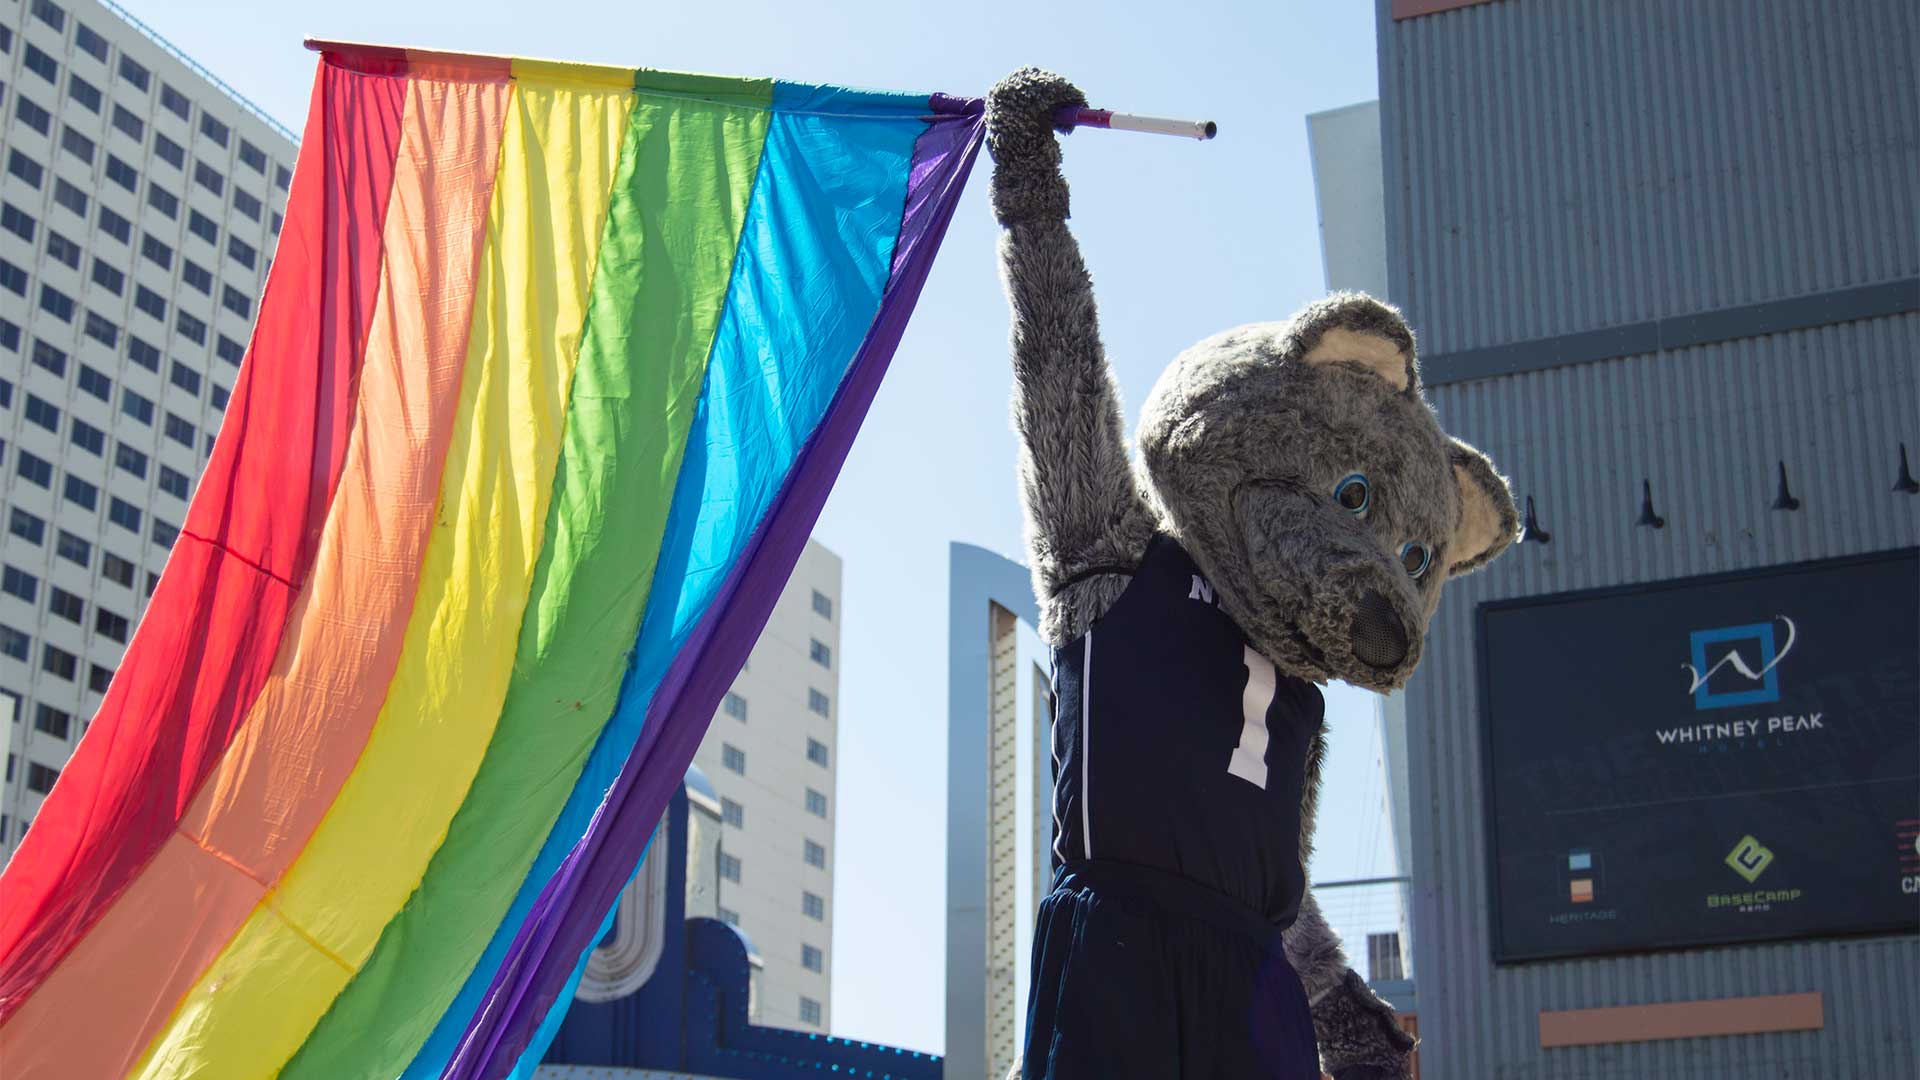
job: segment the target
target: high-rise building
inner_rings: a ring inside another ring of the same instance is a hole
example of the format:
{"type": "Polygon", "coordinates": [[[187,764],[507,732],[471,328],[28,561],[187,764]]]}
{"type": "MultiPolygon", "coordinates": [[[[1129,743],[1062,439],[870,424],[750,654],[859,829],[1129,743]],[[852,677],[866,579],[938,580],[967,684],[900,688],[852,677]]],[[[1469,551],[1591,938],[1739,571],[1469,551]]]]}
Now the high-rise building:
{"type": "Polygon", "coordinates": [[[280,227],[296,146],[293,134],[118,8],[90,0],[11,0],[0,7],[0,110],[4,110],[4,173],[0,173],[0,471],[6,532],[0,540],[0,720],[8,749],[0,802],[0,861],[17,846],[96,709],[164,564],[227,404],[280,227]]]}
{"type": "Polygon", "coordinates": [[[841,563],[837,555],[810,540],[750,656],[721,705],[695,758],[721,802],[722,830],[714,882],[718,916],[745,932],[762,962],[751,1018],[764,1026],[827,1030],[829,1023],[838,690],[841,563]]]}

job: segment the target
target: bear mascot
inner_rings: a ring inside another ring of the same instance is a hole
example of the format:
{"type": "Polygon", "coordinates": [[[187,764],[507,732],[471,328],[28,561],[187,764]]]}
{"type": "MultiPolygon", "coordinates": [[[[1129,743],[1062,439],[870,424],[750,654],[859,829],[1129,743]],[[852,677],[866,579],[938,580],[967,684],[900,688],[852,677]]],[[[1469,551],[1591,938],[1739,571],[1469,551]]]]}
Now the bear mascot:
{"type": "Polygon", "coordinates": [[[1510,489],[1485,456],[1443,432],[1423,394],[1412,334],[1396,310],[1366,296],[1341,293],[1310,305],[1288,321],[1233,328],[1192,346],[1167,367],[1144,406],[1130,462],[1115,384],[1103,353],[1091,280],[1070,231],[1055,112],[1086,99],[1063,78],[1029,68],[1005,78],[988,96],[987,124],[1002,273],[1012,312],[1013,412],[1041,637],[1053,650],[1054,877],[1035,926],[1023,1071],[1027,1080],[1310,1080],[1325,1070],[1339,1080],[1406,1077],[1413,1040],[1349,964],[1305,881],[1324,745],[1321,684],[1334,678],[1382,692],[1403,686],[1421,658],[1424,635],[1447,579],[1483,567],[1517,537],[1510,489]]]}

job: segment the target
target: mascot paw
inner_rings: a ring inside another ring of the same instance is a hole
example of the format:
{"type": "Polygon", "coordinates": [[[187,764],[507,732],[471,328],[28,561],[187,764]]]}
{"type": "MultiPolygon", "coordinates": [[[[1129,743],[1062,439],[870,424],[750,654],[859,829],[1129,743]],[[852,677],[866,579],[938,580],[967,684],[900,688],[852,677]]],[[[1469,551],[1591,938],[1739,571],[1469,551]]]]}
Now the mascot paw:
{"type": "Polygon", "coordinates": [[[1060,170],[1061,153],[1055,134],[1055,112],[1066,106],[1084,106],[1087,100],[1080,90],[1058,75],[1035,68],[1024,68],[1005,77],[989,92],[986,109],[987,147],[995,163],[991,194],[995,216],[1003,225],[1038,218],[1065,219],[1068,211],[1068,189],[1060,170]]]}
{"type": "Polygon", "coordinates": [[[1357,973],[1350,970],[1342,981],[1313,1005],[1312,1012],[1316,1035],[1327,1071],[1337,1080],[1404,1080],[1409,1076],[1407,1057],[1418,1041],[1399,1026],[1395,1012],[1369,988],[1357,973]]]}

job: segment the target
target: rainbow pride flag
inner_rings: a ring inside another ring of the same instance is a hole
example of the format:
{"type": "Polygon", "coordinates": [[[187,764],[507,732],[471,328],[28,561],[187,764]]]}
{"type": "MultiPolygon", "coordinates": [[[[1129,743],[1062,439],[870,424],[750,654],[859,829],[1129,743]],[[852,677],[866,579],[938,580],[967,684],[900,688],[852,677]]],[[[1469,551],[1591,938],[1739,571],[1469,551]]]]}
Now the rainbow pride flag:
{"type": "Polygon", "coordinates": [[[978,100],[313,42],[322,54],[278,253],[226,420],[168,566],[98,714],[0,882],[0,1060],[8,1077],[497,1077],[512,1072],[571,994],[571,983],[791,570],[896,346],[982,141],[978,100]]]}

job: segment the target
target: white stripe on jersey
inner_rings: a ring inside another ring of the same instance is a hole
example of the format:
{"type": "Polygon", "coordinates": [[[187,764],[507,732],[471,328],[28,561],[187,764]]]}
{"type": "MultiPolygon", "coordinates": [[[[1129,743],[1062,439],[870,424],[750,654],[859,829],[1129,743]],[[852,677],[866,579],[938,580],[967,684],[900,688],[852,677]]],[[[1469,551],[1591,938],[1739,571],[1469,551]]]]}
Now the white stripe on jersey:
{"type": "MultiPolygon", "coordinates": [[[[1057,654],[1056,650],[1055,661],[1050,670],[1050,687],[1053,707],[1052,728],[1049,733],[1049,745],[1053,777],[1059,777],[1061,761],[1058,739],[1059,707],[1060,697],[1059,692],[1057,654]]],[[[1060,815],[1061,799],[1057,792],[1051,800],[1053,834],[1052,849],[1055,858],[1062,863],[1068,861],[1062,846],[1064,827],[1060,815]]]]}
{"type": "Polygon", "coordinates": [[[1080,724],[1082,731],[1083,743],[1081,755],[1082,776],[1081,801],[1083,832],[1083,857],[1091,861],[1090,790],[1088,775],[1088,761],[1090,754],[1090,727],[1092,687],[1091,671],[1092,632],[1090,628],[1084,638],[1083,671],[1081,690],[1081,709],[1080,724]]]}

